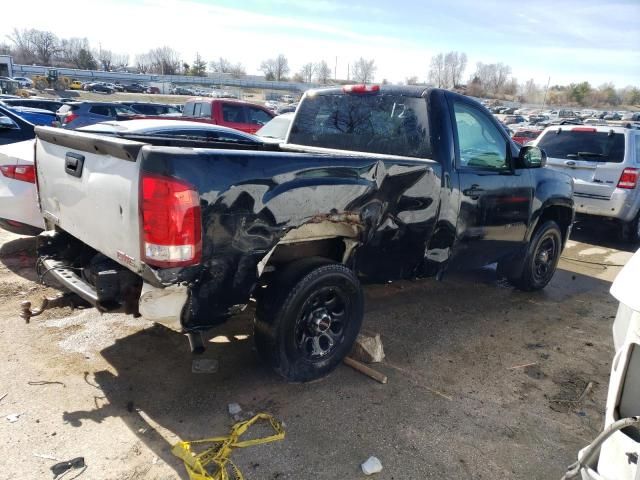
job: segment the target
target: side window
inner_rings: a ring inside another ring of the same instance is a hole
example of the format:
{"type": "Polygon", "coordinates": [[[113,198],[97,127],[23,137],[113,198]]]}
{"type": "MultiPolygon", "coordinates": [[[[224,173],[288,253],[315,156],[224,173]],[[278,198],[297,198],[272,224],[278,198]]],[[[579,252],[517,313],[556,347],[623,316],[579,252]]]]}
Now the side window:
{"type": "Polygon", "coordinates": [[[249,123],[263,125],[270,121],[272,117],[262,109],[252,107],[248,107],[249,117],[249,123]]]}
{"type": "Polygon", "coordinates": [[[1,134],[3,130],[10,130],[19,129],[20,127],[10,118],[1,114],[0,115],[0,132],[1,134]]]}
{"type": "Polygon", "coordinates": [[[201,110],[200,115],[201,117],[210,118],[212,117],[211,110],[211,103],[206,102],[201,104],[201,110]]]}
{"type": "Polygon", "coordinates": [[[241,105],[237,105],[229,103],[222,103],[222,114],[224,122],[235,123],[246,123],[245,118],[244,111],[244,107],[241,105]]]}
{"type": "Polygon", "coordinates": [[[506,153],[507,142],[496,127],[484,113],[473,107],[457,101],[454,105],[455,124],[457,129],[459,153],[458,166],[463,167],[502,170],[508,168],[506,153]]]}
{"type": "Polygon", "coordinates": [[[184,105],[183,115],[186,116],[193,116],[194,112],[194,103],[189,102],[184,105]]]}
{"type": "Polygon", "coordinates": [[[636,156],[635,161],[636,164],[640,164],[640,134],[637,134],[635,137],[635,152],[636,156]]]}
{"type": "Polygon", "coordinates": [[[108,106],[94,106],[90,108],[90,112],[93,114],[103,116],[110,116],[110,110],[108,106]]]}
{"type": "Polygon", "coordinates": [[[201,108],[202,104],[200,103],[195,103],[194,106],[193,116],[196,117],[200,117],[201,115],[201,108]]]}

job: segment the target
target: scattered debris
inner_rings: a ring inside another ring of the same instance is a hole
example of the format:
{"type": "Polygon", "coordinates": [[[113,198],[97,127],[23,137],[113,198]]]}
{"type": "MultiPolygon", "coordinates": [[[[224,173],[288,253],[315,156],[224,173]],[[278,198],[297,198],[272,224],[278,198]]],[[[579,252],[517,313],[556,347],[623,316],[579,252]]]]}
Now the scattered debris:
{"type": "Polygon", "coordinates": [[[533,362],[531,363],[523,364],[510,367],[509,370],[524,368],[536,365],[539,363],[537,362],[533,362]]]}
{"type": "Polygon", "coordinates": [[[188,474],[191,480],[218,480],[232,478],[242,480],[243,476],[239,469],[230,458],[233,448],[243,448],[283,440],[285,435],[282,425],[270,414],[260,413],[247,421],[236,423],[232,428],[230,434],[224,437],[217,437],[194,441],[182,441],[175,444],[172,448],[172,453],[183,461],[188,474]],[[262,420],[268,422],[275,433],[269,436],[242,441],[239,438],[253,425],[262,420]],[[195,452],[193,446],[207,447],[199,453],[195,452]]]}
{"type": "Polygon", "coordinates": [[[1,401],[9,394],[7,393],[4,394],[0,396],[0,401],[1,401]]]}
{"type": "Polygon", "coordinates": [[[27,384],[31,386],[35,386],[52,385],[57,384],[61,385],[66,388],[66,386],[63,382],[57,381],[28,381],[27,384]]]}
{"type": "Polygon", "coordinates": [[[192,373],[201,374],[207,374],[216,373],[218,370],[218,361],[215,359],[197,358],[192,361],[192,373]]]}
{"type": "Polygon", "coordinates": [[[31,318],[42,314],[46,309],[55,308],[66,306],[73,306],[72,297],[76,294],[69,292],[65,293],[61,293],[54,297],[48,298],[49,297],[43,299],[39,308],[32,309],[32,303],[29,301],[25,301],[21,302],[21,311],[20,316],[24,319],[27,324],[29,324],[31,318]]]}
{"type": "Polygon", "coordinates": [[[577,399],[574,400],[568,399],[557,398],[549,400],[552,402],[565,403],[580,404],[586,397],[592,389],[594,385],[594,381],[589,381],[580,395],[577,399]]]}
{"type": "Polygon", "coordinates": [[[350,355],[354,359],[366,363],[379,363],[384,360],[385,356],[381,339],[380,334],[370,335],[360,333],[357,337],[350,355]]]}
{"type": "Polygon", "coordinates": [[[86,467],[84,457],[77,457],[67,461],[63,461],[56,464],[50,467],[50,469],[54,475],[54,479],[60,477],[65,474],[72,469],[85,469],[86,467]]]}
{"type": "Polygon", "coordinates": [[[350,357],[345,357],[343,361],[345,364],[349,366],[363,374],[379,382],[379,383],[386,384],[388,380],[387,376],[377,371],[350,357]]]}
{"type": "Polygon", "coordinates": [[[243,411],[242,410],[241,406],[237,403],[232,403],[228,404],[228,411],[230,415],[237,415],[241,413],[243,411]]]}
{"type": "Polygon", "coordinates": [[[10,423],[14,423],[18,421],[20,417],[24,415],[26,413],[24,412],[20,413],[11,414],[7,415],[6,418],[10,423]]]}
{"type": "Polygon", "coordinates": [[[382,465],[379,459],[371,455],[365,462],[361,464],[361,469],[365,475],[372,475],[378,473],[382,471],[382,465]]]}
{"type": "Polygon", "coordinates": [[[42,454],[34,453],[33,456],[39,458],[56,461],[58,462],[62,461],[60,459],[51,455],[42,454]]]}

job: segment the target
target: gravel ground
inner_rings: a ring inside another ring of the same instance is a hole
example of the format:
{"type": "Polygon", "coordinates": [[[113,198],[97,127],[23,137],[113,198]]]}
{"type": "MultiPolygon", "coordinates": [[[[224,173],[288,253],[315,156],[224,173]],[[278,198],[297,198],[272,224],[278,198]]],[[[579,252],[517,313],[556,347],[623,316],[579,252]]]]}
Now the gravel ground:
{"type": "Polygon", "coordinates": [[[203,357],[220,361],[217,374],[193,374],[185,337],[144,320],[61,305],[33,318],[28,326],[19,316],[19,303],[27,298],[35,303],[56,290],[36,284],[32,239],[2,232],[0,239],[0,398],[0,448],[5,467],[0,470],[0,479],[52,479],[49,468],[56,460],[84,456],[87,466],[80,479],[188,479],[182,463],[169,452],[177,439],[197,439],[226,434],[233,422],[226,409],[229,402],[238,402],[245,411],[269,412],[287,424],[285,441],[235,451],[233,458],[248,479],[364,479],[358,465],[372,454],[381,459],[384,469],[375,479],[558,479],[582,447],[595,437],[602,425],[612,350],[611,327],[617,305],[607,292],[618,267],[604,267],[582,261],[622,264],[631,256],[604,227],[599,230],[576,229],[556,276],[545,292],[521,293],[496,280],[494,270],[449,275],[441,282],[427,280],[366,287],[365,330],[381,333],[387,357],[377,368],[389,376],[389,384],[381,385],[344,366],[323,380],[308,384],[286,384],[259,362],[251,340],[251,310],[211,333],[211,344],[203,357]],[[595,386],[582,403],[566,402],[578,398],[590,380],[595,386]],[[22,414],[14,424],[4,419],[8,414],[22,414]]]}

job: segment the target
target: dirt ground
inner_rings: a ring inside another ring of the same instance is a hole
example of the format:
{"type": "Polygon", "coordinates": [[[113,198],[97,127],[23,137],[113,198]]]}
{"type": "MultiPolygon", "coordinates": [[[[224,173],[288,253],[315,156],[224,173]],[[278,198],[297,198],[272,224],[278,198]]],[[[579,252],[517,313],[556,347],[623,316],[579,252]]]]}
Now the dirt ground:
{"type": "MultiPolygon", "coordinates": [[[[553,282],[544,292],[521,293],[498,281],[492,268],[469,274],[448,275],[442,282],[427,280],[366,287],[365,329],[382,335],[387,360],[376,368],[390,376],[388,384],[381,385],[343,365],[323,380],[309,384],[286,384],[258,361],[251,339],[251,310],[214,332],[205,357],[220,361],[217,374],[193,374],[185,337],[147,321],[114,314],[102,315],[92,309],[55,308],[25,324],[19,316],[19,303],[27,298],[35,302],[56,290],[36,284],[32,239],[2,232],[0,239],[0,398],[0,453],[5,468],[0,469],[0,479],[52,479],[49,468],[56,460],[83,456],[88,467],[79,478],[119,480],[132,479],[188,479],[183,465],[169,450],[178,439],[197,439],[226,434],[233,422],[226,409],[229,402],[238,402],[245,411],[268,412],[286,423],[285,441],[235,451],[233,458],[248,479],[364,479],[358,465],[371,455],[377,456],[385,468],[375,479],[558,479],[580,449],[595,437],[602,425],[612,350],[611,327],[617,305],[607,291],[619,268],[581,262],[625,264],[632,249],[621,249],[605,229],[576,229],[565,253],[553,282]],[[589,381],[595,385],[582,403],[574,403],[589,381]],[[14,424],[4,418],[10,414],[22,414],[14,424]]],[[[65,478],[74,478],[80,471],[71,471],[65,478]]]]}

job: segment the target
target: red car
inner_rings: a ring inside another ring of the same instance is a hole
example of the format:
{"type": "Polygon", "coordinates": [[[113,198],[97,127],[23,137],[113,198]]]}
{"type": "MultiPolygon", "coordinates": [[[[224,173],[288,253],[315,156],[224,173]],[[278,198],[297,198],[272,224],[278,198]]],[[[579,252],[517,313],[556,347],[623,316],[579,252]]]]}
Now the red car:
{"type": "Polygon", "coordinates": [[[520,129],[513,134],[512,139],[517,143],[521,145],[525,145],[525,144],[534,140],[539,136],[542,130],[534,129],[520,129]]]}
{"type": "Polygon", "coordinates": [[[261,106],[248,102],[228,99],[192,98],[185,103],[182,117],[176,117],[179,118],[225,126],[249,133],[254,133],[275,116],[272,112],[261,106]]]}

